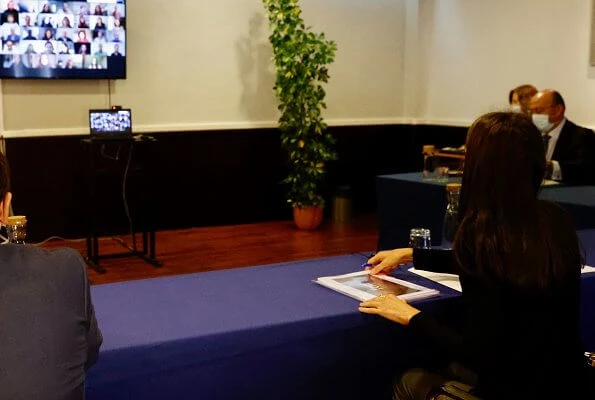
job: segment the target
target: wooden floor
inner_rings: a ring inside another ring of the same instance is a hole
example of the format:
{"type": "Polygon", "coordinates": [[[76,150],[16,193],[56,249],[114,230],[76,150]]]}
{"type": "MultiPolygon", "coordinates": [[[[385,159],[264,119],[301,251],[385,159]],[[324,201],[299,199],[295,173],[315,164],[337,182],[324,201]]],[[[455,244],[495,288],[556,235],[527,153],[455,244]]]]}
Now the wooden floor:
{"type": "MultiPolygon", "coordinates": [[[[102,275],[90,269],[90,279],[92,284],[101,284],[170,275],[244,267],[325,257],[357,252],[372,252],[376,247],[378,238],[376,214],[356,218],[348,224],[339,225],[326,221],[320,229],[315,231],[301,231],[295,228],[291,221],[272,222],[233,226],[195,228],[182,230],[156,232],[156,247],[157,257],[164,265],[157,269],[139,258],[131,257],[101,260],[101,265],[107,270],[102,275]]],[[[100,255],[126,251],[118,239],[130,247],[131,237],[122,236],[115,238],[100,238],[100,255]]],[[[72,247],[86,255],[85,240],[54,240],[41,245],[47,248],[62,246],[72,247]]]]}

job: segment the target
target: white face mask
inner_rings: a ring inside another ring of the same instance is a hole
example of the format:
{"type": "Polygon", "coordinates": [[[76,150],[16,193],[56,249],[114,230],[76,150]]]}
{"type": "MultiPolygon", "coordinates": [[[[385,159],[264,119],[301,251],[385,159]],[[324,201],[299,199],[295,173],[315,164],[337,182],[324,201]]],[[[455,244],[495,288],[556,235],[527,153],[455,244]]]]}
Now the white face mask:
{"type": "Polygon", "coordinates": [[[553,125],[549,120],[549,115],[545,114],[533,114],[532,117],[533,124],[543,133],[547,133],[548,132],[552,129],[553,125]]]}
{"type": "Polygon", "coordinates": [[[522,108],[521,108],[520,104],[512,104],[510,107],[510,111],[514,113],[520,113],[522,112],[522,108]]]}

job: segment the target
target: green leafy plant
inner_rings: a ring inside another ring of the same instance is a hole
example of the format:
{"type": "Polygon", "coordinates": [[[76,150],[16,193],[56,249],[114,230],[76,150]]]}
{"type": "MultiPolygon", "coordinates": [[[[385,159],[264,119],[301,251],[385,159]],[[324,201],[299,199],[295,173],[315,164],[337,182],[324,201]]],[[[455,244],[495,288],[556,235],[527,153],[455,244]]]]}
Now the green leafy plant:
{"type": "Polygon", "coordinates": [[[280,110],[279,126],[281,133],[281,144],[289,159],[289,173],[283,182],[288,186],[287,202],[294,207],[323,206],[324,200],[321,192],[327,163],[337,158],[333,149],[335,140],[328,132],[321,111],[326,108],[323,84],[328,82],[329,76],[327,66],[333,62],[337,48],[336,43],[326,39],[324,33],[314,33],[310,26],[305,26],[298,0],[262,0],[266,9],[271,33],[269,37],[273,50],[273,59],[276,71],[276,81],[274,90],[279,103],[278,109],[280,110]]]}

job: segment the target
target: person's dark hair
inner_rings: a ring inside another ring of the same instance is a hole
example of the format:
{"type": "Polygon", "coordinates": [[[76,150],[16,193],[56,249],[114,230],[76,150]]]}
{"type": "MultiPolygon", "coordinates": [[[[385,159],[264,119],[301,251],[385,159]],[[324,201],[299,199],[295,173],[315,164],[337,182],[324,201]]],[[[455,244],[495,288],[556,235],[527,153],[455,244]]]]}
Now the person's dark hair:
{"type": "Polygon", "coordinates": [[[558,91],[552,91],[552,106],[560,105],[565,108],[566,108],[564,99],[558,91]]]}
{"type": "Polygon", "coordinates": [[[3,200],[5,196],[10,190],[10,171],[7,158],[4,153],[0,152],[0,200],[3,200]]]}
{"type": "Polygon", "coordinates": [[[460,200],[460,214],[461,222],[452,248],[458,264],[463,271],[486,282],[503,281],[516,286],[537,289],[548,289],[567,274],[567,264],[577,259],[577,266],[582,261],[576,235],[560,240],[560,232],[575,232],[569,219],[560,217],[562,213],[553,205],[546,207],[539,204],[538,195],[544,175],[546,163],[545,152],[541,135],[528,116],[515,113],[495,112],[480,116],[469,129],[466,146],[466,155],[460,200]]]}

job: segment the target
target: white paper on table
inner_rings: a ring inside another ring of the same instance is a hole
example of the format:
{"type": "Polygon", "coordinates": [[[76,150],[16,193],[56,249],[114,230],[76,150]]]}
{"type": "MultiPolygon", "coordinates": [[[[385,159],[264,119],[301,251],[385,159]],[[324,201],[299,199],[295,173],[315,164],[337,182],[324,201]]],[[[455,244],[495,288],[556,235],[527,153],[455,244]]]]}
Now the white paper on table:
{"type": "Polygon", "coordinates": [[[459,292],[462,292],[462,290],[458,275],[454,274],[442,273],[437,273],[425,270],[416,269],[413,267],[409,269],[409,271],[416,274],[453,289],[459,292]]]}
{"type": "MultiPolygon", "coordinates": [[[[416,274],[441,284],[457,291],[462,292],[462,291],[459,279],[456,274],[438,273],[433,272],[424,270],[418,270],[413,267],[409,269],[409,271],[416,274]]],[[[581,274],[591,273],[595,272],[595,267],[585,265],[581,270],[581,274]]]]}

